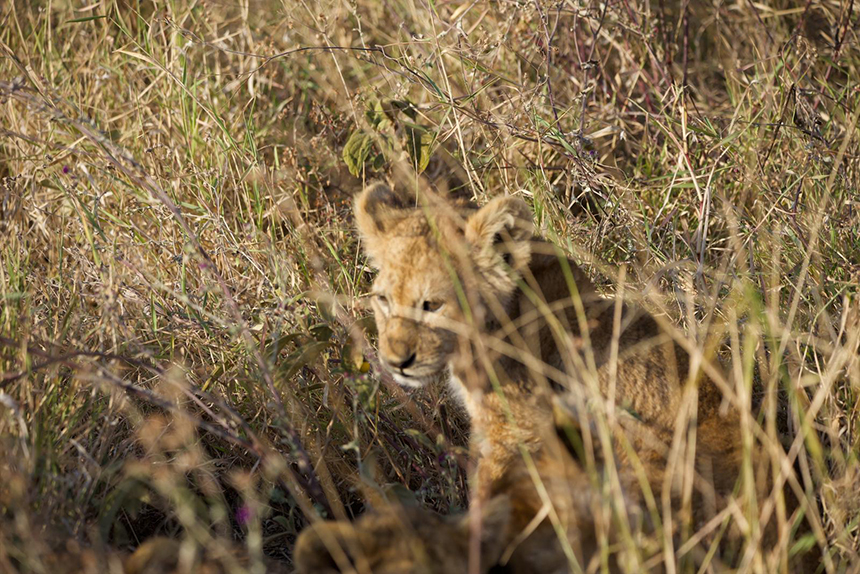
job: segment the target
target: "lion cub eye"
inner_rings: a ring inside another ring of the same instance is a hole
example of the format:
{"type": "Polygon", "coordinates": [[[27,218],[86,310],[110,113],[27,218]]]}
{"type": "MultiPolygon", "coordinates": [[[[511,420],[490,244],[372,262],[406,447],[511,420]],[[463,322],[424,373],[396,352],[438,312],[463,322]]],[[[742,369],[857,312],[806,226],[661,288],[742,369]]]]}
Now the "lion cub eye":
{"type": "Polygon", "coordinates": [[[423,311],[428,312],[436,312],[441,309],[444,303],[437,301],[424,301],[422,305],[423,311]]]}

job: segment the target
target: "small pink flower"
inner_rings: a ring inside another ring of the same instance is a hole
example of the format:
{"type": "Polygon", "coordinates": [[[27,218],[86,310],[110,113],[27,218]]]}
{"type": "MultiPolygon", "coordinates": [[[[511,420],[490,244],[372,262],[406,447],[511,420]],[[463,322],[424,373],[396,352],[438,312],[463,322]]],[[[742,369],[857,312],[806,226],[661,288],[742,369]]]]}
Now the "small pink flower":
{"type": "Polygon", "coordinates": [[[252,512],[248,505],[243,505],[237,509],[235,515],[236,521],[242,526],[246,525],[250,521],[252,512]]]}

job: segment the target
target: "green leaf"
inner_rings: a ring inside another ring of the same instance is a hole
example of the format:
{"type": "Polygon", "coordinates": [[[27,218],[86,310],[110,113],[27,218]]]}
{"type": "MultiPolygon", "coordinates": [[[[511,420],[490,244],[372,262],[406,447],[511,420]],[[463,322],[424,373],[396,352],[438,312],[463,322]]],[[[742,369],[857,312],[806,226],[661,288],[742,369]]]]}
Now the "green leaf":
{"type": "Polygon", "coordinates": [[[399,483],[393,483],[382,486],[387,500],[401,506],[416,508],[420,507],[420,504],[414,492],[409,490],[407,487],[399,483]]]}
{"type": "Polygon", "coordinates": [[[277,503],[282,504],[291,502],[291,498],[285,494],[285,492],[279,488],[275,487],[271,489],[270,498],[271,501],[277,503]]]}
{"type": "Polygon", "coordinates": [[[292,531],[294,530],[292,526],[288,520],[283,516],[279,515],[277,516],[273,516],[272,519],[275,522],[285,530],[288,531],[292,531]]]}
{"type": "Polygon", "coordinates": [[[372,136],[359,130],[355,130],[349,137],[343,151],[343,158],[350,173],[356,177],[360,177],[363,168],[365,163],[371,155],[374,149],[373,140],[372,136]]]}
{"type": "Polygon", "coordinates": [[[411,102],[407,100],[391,100],[390,103],[392,106],[400,111],[412,120],[415,121],[417,120],[417,110],[411,102]]]}
{"type": "Polygon", "coordinates": [[[356,376],[354,377],[348,377],[344,379],[345,383],[355,392],[358,402],[365,411],[369,413],[374,413],[377,409],[377,395],[379,388],[379,381],[368,376],[356,376]]]}
{"type": "Polygon", "coordinates": [[[331,343],[316,341],[301,347],[289,356],[279,368],[279,374],[282,380],[289,380],[303,367],[311,364],[315,362],[325,350],[329,347],[331,343]]]}
{"type": "Polygon", "coordinates": [[[392,126],[392,122],[385,113],[385,111],[382,105],[379,101],[374,101],[372,105],[367,110],[365,114],[370,125],[378,132],[384,132],[392,126]]]}
{"type": "Polygon", "coordinates": [[[317,341],[323,342],[327,341],[332,337],[333,331],[329,325],[323,323],[320,323],[309,328],[309,330],[313,336],[317,341]]]}
{"type": "Polygon", "coordinates": [[[797,540],[789,551],[789,557],[793,557],[799,554],[801,555],[805,553],[815,546],[816,542],[815,534],[811,533],[801,537],[797,540]]]}
{"type": "Polygon", "coordinates": [[[419,430],[415,429],[404,429],[403,433],[404,432],[423,445],[432,451],[436,451],[436,445],[428,437],[425,433],[419,430]]]}
{"type": "Polygon", "coordinates": [[[429,163],[431,155],[431,149],[435,139],[435,134],[420,126],[412,124],[406,124],[406,133],[407,137],[406,146],[414,167],[419,174],[425,170],[429,163]]]}

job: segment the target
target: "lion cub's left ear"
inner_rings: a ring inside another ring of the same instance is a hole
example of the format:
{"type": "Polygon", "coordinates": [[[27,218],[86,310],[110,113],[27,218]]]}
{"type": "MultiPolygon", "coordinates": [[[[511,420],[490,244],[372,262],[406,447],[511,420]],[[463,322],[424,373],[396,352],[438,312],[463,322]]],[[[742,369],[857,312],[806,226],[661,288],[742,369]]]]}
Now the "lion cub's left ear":
{"type": "Polygon", "coordinates": [[[529,242],[534,232],[533,215],[528,205],[522,200],[515,197],[506,196],[493,199],[469,218],[466,224],[465,235],[467,240],[475,249],[475,262],[480,268],[489,269],[497,266],[500,255],[507,266],[515,270],[519,270],[527,266],[530,260],[531,248],[529,242]]]}
{"type": "Polygon", "coordinates": [[[407,200],[382,182],[375,182],[357,195],[354,201],[354,212],[358,230],[365,241],[365,251],[374,265],[378,268],[385,255],[388,238],[391,231],[406,215],[410,211],[407,200]]]}

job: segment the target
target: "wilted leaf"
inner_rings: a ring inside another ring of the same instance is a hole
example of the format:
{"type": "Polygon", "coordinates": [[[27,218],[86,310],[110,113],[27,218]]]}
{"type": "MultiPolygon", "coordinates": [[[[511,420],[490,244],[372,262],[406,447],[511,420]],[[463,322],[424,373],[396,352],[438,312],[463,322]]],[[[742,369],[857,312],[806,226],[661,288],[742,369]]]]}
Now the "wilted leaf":
{"type": "Polygon", "coordinates": [[[355,324],[358,327],[369,337],[377,335],[378,331],[374,316],[372,315],[368,315],[357,320],[355,324]]]}

